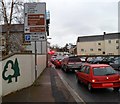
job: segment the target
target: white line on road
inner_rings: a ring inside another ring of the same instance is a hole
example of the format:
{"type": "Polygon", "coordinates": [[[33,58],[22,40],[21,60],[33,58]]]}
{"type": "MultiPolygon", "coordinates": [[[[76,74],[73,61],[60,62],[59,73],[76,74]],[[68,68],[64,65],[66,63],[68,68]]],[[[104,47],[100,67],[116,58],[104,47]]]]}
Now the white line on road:
{"type": "Polygon", "coordinates": [[[64,80],[62,76],[58,73],[58,74],[60,78],[63,82],[66,87],[69,91],[77,103],[83,102],[81,103],[86,104],[84,100],[79,96],[73,88],[71,88],[71,86],[64,80]]]}

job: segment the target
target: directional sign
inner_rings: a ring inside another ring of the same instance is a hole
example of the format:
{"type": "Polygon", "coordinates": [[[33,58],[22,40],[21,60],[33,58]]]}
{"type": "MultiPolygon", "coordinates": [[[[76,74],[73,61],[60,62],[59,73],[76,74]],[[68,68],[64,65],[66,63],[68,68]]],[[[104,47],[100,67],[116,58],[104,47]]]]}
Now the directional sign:
{"type": "Polygon", "coordinates": [[[30,35],[31,37],[31,41],[42,41],[46,40],[46,35],[42,34],[43,35],[36,34],[30,35]]]}
{"type": "Polygon", "coordinates": [[[45,33],[46,31],[46,3],[45,2],[41,2],[37,3],[33,2],[35,3],[25,3],[24,5],[25,9],[24,14],[24,22],[25,20],[24,25],[24,33],[41,33],[39,32],[45,33]]]}
{"type": "Polygon", "coordinates": [[[46,34],[42,33],[28,33],[30,34],[25,34],[25,41],[32,41],[30,42],[39,41],[45,41],[46,39],[46,34]]]}

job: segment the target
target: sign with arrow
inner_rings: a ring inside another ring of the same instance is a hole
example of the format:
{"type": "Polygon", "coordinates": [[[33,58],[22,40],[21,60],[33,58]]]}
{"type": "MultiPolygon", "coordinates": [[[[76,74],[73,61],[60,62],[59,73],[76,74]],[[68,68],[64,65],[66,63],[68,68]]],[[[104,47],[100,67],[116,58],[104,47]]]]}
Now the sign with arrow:
{"type": "Polygon", "coordinates": [[[30,39],[32,42],[37,41],[45,41],[46,39],[46,35],[42,34],[41,35],[37,34],[34,34],[30,35],[30,37],[32,39],[30,39]]]}

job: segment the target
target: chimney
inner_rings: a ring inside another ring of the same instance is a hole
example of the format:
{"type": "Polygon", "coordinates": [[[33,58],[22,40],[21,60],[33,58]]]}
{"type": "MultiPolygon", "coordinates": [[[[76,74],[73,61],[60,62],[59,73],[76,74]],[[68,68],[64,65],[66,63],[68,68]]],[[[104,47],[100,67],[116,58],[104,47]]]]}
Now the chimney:
{"type": "Polygon", "coordinates": [[[103,32],[104,36],[106,33],[107,32],[103,32]]]}

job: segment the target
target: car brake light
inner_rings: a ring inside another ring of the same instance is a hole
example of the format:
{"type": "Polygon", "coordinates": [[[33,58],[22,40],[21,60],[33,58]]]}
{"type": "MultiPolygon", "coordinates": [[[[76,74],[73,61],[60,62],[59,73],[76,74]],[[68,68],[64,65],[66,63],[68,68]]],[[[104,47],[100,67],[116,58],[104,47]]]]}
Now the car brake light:
{"type": "Polygon", "coordinates": [[[59,63],[61,62],[57,61],[58,64],[61,64],[59,63]]]}
{"type": "Polygon", "coordinates": [[[120,82],[120,77],[119,80],[120,82]]]}
{"type": "Polygon", "coordinates": [[[95,81],[93,78],[92,82],[94,83],[95,81]]]}

